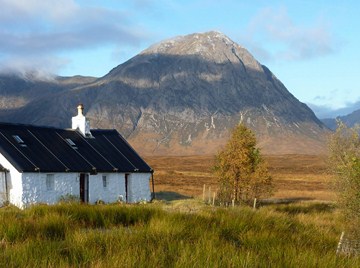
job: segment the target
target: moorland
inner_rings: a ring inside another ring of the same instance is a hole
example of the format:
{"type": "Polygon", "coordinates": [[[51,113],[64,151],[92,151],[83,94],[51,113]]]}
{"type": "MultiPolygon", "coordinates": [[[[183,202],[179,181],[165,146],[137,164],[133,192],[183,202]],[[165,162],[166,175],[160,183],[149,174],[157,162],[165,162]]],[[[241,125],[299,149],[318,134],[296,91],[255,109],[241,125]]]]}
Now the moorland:
{"type": "MultiPolygon", "coordinates": [[[[275,188],[273,199],[291,199],[295,201],[308,200],[334,201],[336,197],[332,185],[332,177],[328,171],[327,157],[323,155],[265,155],[270,173],[272,175],[275,188]]],[[[190,197],[201,197],[203,192],[204,183],[207,191],[210,186],[213,192],[217,190],[217,181],[212,172],[215,156],[169,156],[164,157],[158,156],[145,157],[145,159],[155,171],[154,175],[155,183],[155,191],[160,199],[176,199],[190,197]]]]}
{"type": "Polygon", "coordinates": [[[332,178],[327,172],[326,156],[293,155],[284,156],[266,156],[274,180],[276,192],[272,198],[273,202],[261,205],[256,209],[244,206],[223,208],[206,204],[201,198],[204,184],[216,191],[216,181],[211,172],[214,156],[158,157],[145,157],[155,170],[155,187],[157,200],[149,204],[126,204],[122,203],[90,205],[71,202],[54,205],[37,205],[23,210],[10,206],[0,208],[0,267],[202,267],[360,267],[360,259],[336,253],[339,239],[342,229],[343,220],[336,205],[334,191],[331,185],[332,178]]]}

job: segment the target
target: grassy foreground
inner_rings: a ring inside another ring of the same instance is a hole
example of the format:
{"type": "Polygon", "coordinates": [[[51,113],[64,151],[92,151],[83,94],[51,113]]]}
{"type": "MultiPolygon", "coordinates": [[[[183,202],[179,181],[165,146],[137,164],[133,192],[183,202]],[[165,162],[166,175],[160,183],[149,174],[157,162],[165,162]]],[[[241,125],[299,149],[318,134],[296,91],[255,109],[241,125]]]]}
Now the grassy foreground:
{"type": "Polygon", "coordinates": [[[332,205],[316,203],[269,206],[254,210],[245,207],[223,209],[204,206],[198,201],[197,211],[181,212],[176,205],[155,204],[139,205],[97,205],[61,204],[53,206],[38,205],[24,210],[8,207],[0,208],[0,267],[179,267],[360,267],[360,259],[354,258],[337,257],[335,253],[341,231],[338,214],[332,205]]]}

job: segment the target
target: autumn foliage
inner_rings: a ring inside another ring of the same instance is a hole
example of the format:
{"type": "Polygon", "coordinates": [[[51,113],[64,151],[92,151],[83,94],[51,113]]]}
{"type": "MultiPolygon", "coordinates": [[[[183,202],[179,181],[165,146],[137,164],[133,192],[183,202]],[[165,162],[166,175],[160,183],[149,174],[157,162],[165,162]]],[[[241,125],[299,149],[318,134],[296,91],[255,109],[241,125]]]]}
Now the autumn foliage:
{"type": "Polygon", "coordinates": [[[273,188],[271,175],[269,175],[266,163],[262,157],[260,151],[256,146],[256,138],[254,133],[244,125],[240,123],[233,131],[229,140],[224,149],[217,154],[214,169],[215,176],[218,178],[219,186],[219,190],[218,197],[221,202],[230,202],[233,200],[237,203],[250,203],[255,197],[256,199],[267,197],[272,193],[273,188]]]}
{"type": "Polygon", "coordinates": [[[349,128],[339,120],[336,132],[332,135],[329,141],[329,153],[330,167],[335,177],[335,188],[338,194],[338,203],[346,219],[344,222],[346,223],[345,229],[355,234],[360,237],[359,225],[360,223],[360,143],[359,126],[353,128],[349,128]]]}

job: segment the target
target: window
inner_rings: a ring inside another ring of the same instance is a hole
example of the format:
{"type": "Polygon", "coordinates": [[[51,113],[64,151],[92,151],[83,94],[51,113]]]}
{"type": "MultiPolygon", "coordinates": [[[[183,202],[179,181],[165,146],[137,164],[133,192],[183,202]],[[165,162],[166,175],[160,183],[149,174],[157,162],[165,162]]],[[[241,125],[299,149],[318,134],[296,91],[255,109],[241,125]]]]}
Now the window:
{"type": "Polygon", "coordinates": [[[78,149],[76,145],[70,138],[67,138],[65,139],[68,144],[74,149],[78,149]]]}
{"type": "Polygon", "coordinates": [[[20,137],[21,136],[15,135],[12,136],[18,144],[22,147],[27,147],[27,146],[24,142],[20,137]]]}
{"type": "Polygon", "coordinates": [[[74,142],[69,138],[66,138],[66,141],[70,144],[68,145],[75,146],[76,146],[74,142]]]}
{"type": "Polygon", "coordinates": [[[19,137],[21,136],[15,135],[13,135],[13,138],[19,143],[24,143],[24,141],[19,137]]]}
{"type": "Polygon", "coordinates": [[[47,174],[46,177],[46,190],[49,191],[55,190],[54,189],[54,174],[47,174]]]}
{"type": "Polygon", "coordinates": [[[105,188],[107,188],[108,184],[107,176],[105,175],[102,176],[103,186],[105,188]]]}

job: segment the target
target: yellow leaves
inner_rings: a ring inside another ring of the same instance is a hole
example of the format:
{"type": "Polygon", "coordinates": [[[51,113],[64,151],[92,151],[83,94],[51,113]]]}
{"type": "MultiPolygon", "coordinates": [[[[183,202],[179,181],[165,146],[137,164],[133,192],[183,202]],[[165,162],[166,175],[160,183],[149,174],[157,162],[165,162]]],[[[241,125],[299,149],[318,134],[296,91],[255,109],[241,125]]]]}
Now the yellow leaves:
{"type": "Polygon", "coordinates": [[[347,223],[347,228],[357,230],[360,222],[360,160],[360,146],[359,127],[349,128],[339,120],[338,122],[338,127],[335,133],[330,137],[329,144],[329,165],[335,176],[336,180],[336,190],[338,191],[339,203],[342,208],[343,213],[349,218],[351,215],[351,220],[347,223]]]}
{"type": "Polygon", "coordinates": [[[220,195],[229,199],[230,200],[222,200],[226,202],[232,201],[228,198],[234,199],[237,201],[243,201],[247,202],[253,198],[258,198],[271,193],[272,189],[272,180],[268,173],[267,167],[261,156],[259,149],[256,148],[256,138],[254,133],[244,125],[240,124],[234,129],[230,138],[223,151],[220,152],[216,157],[216,163],[214,169],[215,175],[219,178],[220,195]]]}

